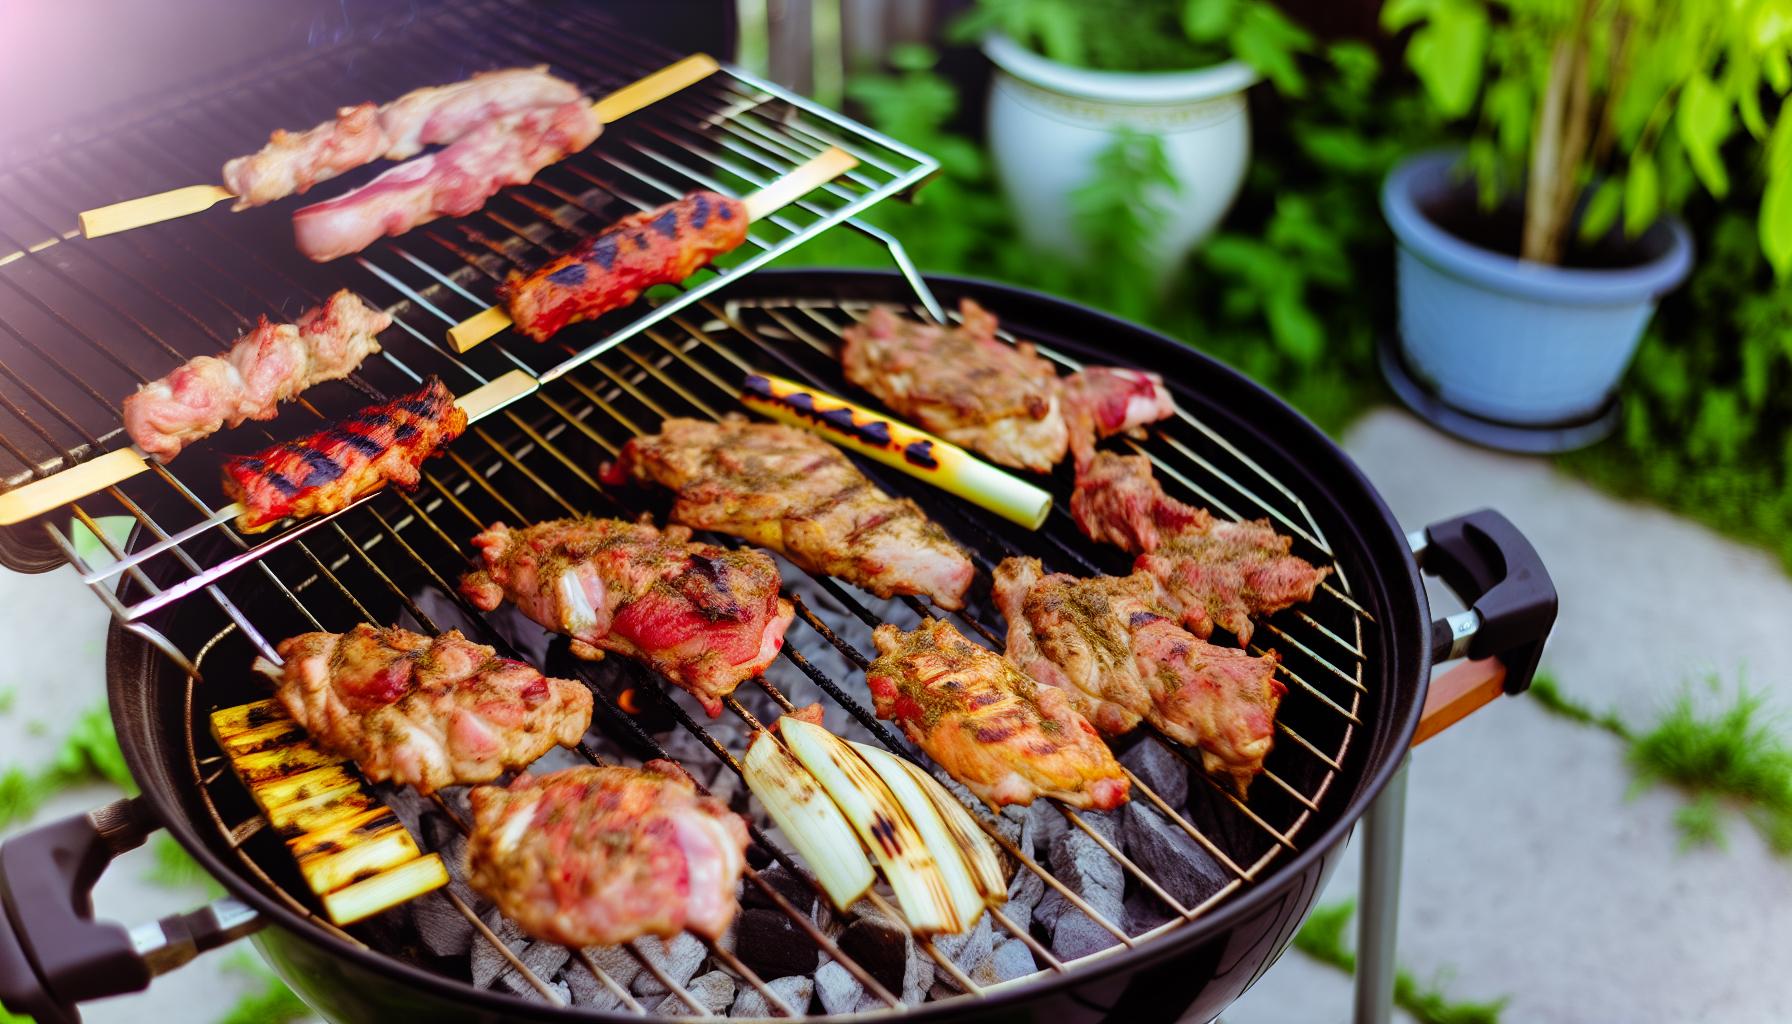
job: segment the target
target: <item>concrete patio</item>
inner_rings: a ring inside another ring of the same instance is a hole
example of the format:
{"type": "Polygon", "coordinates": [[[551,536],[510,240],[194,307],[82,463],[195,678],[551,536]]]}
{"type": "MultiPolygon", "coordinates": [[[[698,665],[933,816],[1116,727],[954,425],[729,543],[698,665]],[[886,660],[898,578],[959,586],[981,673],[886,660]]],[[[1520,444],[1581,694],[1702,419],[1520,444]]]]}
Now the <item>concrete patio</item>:
{"type": "MultiPolygon", "coordinates": [[[[1792,977],[1770,967],[1792,940],[1792,889],[1792,863],[1776,859],[1744,822],[1731,821],[1728,848],[1682,851],[1672,818],[1683,797],[1659,787],[1634,794],[1618,741],[1519,700],[1498,702],[1424,747],[1412,760],[1399,960],[1423,980],[1448,971],[1447,991],[1455,998],[1509,997],[1508,1022],[1766,1022],[1792,1019],[1792,977]]],[[[1751,686],[1772,688],[1781,706],[1791,707],[1792,582],[1772,557],[1657,510],[1613,500],[1535,461],[1491,454],[1443,438],[1402,413],[1383,409],[1364,418],[1349,434],[1347,446],[1408,528],[1485,505],[1497,506],[1526,531],[1547,561],[1562,596],[1562,614],[1544,663],[1571,696],[1646,724],[1686,681],[1719,671],[1731,686],[1744,667],[1751,686]]],[[[40,762],[51,754],[77,712],[103,698],[103,610],[67,571],[36,578],[0,575],[0,645],[10,656],[1,685],[17,689],[16,707],[0,717],[0,767],[40,762]]],[[[1326,1024],[1350,1019],[1350,978],[1292,952],[1223,1019],[1230,1024],[1326,1024]]],[[[155,984],[148,993],[87,1008],[95,1024],[143,1019],[206,1022],[220,1017],[246,981],[221,969],[230,954],[213,953],[155,984]]],[[[196,903],[202,892],[170,892],[145,882],[149,858],[140,852],[116,863],[95,896],[100,915],[131,924],[196,903]]],[[[38,820],[87,809],[111,797],[101,786],[53,799],[38,820]]],[[[1355,893],[1355,849],[1324,899],[1331,902],[1355,893]]]]}

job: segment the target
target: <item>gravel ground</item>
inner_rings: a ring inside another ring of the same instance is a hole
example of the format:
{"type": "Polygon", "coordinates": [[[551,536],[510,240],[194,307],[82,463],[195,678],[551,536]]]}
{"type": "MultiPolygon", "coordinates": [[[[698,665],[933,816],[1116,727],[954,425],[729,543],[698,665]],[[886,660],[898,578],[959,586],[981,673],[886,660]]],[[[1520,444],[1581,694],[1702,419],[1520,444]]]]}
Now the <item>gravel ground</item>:
{"type": "MultiPolygon", "coordinates": [[[[1508,1022],[1721,1020],[1746,1024],[1792,1019],[1792,975],[1739,969],[1792,942],[1792,896],[1792,864],[1774,859],[1751,830],[1734,821],[1727,849],[1681,852],[1672,820],[1681,798],[1661,789],[1634,794],[1615,739],[1550,717],[1534,704],[1512,700],[1491,706],[1424,748],[1413,758],[1401,923],[1401,961],[1422,978],[1448,972],[1448,991],[1460,998],[1512,997],[1508,1022]]],[[[1613,500],[1530,460],[1492,455],[1442,438],[1401,413],[1381,410],[1357,424],[1346,444],[1407,527],[1486,505],[1497,506],[1525,529],[1548,563],[1563,597],[1562,616],[1544,662],[1571,695],[1646,722],[1688,677],[1751,666],[1750,683],[1774,688],[1783,706],[1792,707],[1792,681],[1776,668],[1792,662],[1792,583],[1771,557],[1656,510],[1613,500]]],[[[69,572],[29,578],[0,573],[0,647],[10,655],[0,686],[17,689],[17,706],[0,717],[0,767],[46,758],[77,713],[103,698],[104,611],[69,572]]],[[[213,1022],[250,983],[223,967],[233,954],[214,952],[156,982],[147,994],[91,1005],[85,1017],[96,1024],[144,1020],[213,1022]]],[[[1292,953],[1223,1018],[1229,1024],[1324,1024],[1349,1020],[1350,980],[1292,953]]],[[[117,861],[95,894],[99,915],[131,924],[195,905],[205,894],[162,890],[144,881],[150,858],[141,851],[117,861]]],[[[88,809],[110,798],[102,786],[58,796],[38,820],[88,809]]],[[[1355,892],[1354,849],[1324,899],[1333,901],[1355,892]]]]}

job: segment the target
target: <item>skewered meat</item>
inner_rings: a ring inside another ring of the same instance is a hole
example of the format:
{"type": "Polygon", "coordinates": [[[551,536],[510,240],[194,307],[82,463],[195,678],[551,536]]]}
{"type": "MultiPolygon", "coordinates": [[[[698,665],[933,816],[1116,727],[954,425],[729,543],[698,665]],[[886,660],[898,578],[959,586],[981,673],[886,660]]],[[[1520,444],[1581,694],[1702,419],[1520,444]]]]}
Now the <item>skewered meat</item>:
{"type": "Polygon", "coordinates": [[[633,438],[607,476],[615,483],[629,475],[677,490],[670,518],[695,528],[729,533],[781,553],[808,571],[836,575],[880,597],[922,593],[946,609],[960,608],[974,571],[968,555],[911,500],[891,498],[863,476],[838,449],[807,431],[774,423],[757,423],[731,415],[719,423],[678,418],[664,421],[660,434],[633,438]]]}
{"type": "Polygon", "coordinates": [[[1250,616],[1271,614],[1310,599],[1328,571],[1289,553],[1293,541],[1276,533],[1267,520],[1236,522],[1218,520],[1206,511],[1166,496],[1146,457],[1099,452],[1079,476],[1071,500],[1072,516],[1085,534],[1138,555],[1133,568],[1150,573],[1159,583],[1159,598],[1197,638],[1207,639],[1216,625],[1235,633],[1241,646],[1248,646],[1253,630],[1250,616]]]}
{"type": "Polygon", "coordinates": [[[267,204],[377,159],[405,160],[428,146],[453,142],[482,124],[524,110],[567,103],[579,98],[578,87],[548,74],[544,66],[483,72],[459,83],[417,89],[380,108],[369,102],[339,109],[337,117],[304,132],[273,131],[268,144],[257,153],[229,160],[223,168],[223,183],[239,196],[235,210],[267,204]]]}
{"type": "Polygon", "coordinates": [[[617,945],[648,934],[670,939],[684,929],[714,939],[724,934],[737,909],[735,890],[744,868],[748,832],[742,819],[716,798],[700,795],[674,763],[650,760],[643,768],[579,767],[539,776],[521,775],[507,788],[481,785],[470,793],[474,822],[468,849],[468,882],[532,937],[576,947],[617,945]]]}
{"type": "Polygon", "coordinates": [[[721,254],[738,247],[746,237],[749,215],[743,202],[713,192],[698,191],[658,208],[629,215],[526,276],[513,271],[498,292],[519,332],[542,343],[567,326],[631,304],[649,286],[680,282],[721,254]]]}
{"type": "Polygon", "coordinates": [[[908,736],[949,773],[992,807],[1031,803],[1038,795],[1058,799],[1080,808],[1111,809],[1127,800],[1129,780],[1093,727],[1076,711],[1064,689],[1039,683],[1000,656],[965,639],[950,623],[938,618],[909,633],[887,623],[874,630],[874,641],[881,656],[866,670],[868,683],[878,716],[897,722],[908,736]]]}
{"type": "Polygon", "coordinates": [[[794,608],[779,596],[781,579],[775,562],[766,553],[690,542],[688,527],[670,526],[663,533],[649,525],[611,519],[573,518],[541,523],[515,532],[499,522],[474,539],[483,567],[464,578],[460,590],[476,607],[490,611],[508,597],[535,622],[573,638],[572,653],[595,660],[607,650],[639,659],[697,698],[713,718],[721,713],[721,700],[742,682],[764,670],[780,648],[794,608]]]}
{"type": "Polygon", "coordinates": [[[1158,374],[1096,366],[1062,379],[1030,342],[1004,343],[996,337],[997,319],[968,297],[959,303],[963,322],[956,327],[904,319],[889,307],[874,307],[863,321],[844,330],[841,357],[846,378],[878,397],[896,413],[953,442],[978,451],[997,463],[1045,472],[1074,449],[1079,467],[1089,461],[1097,438],[1130,431],[1174,413],[1174,405],[1158,374]]]}
{"type": "Polygon", "coordinates": [[[1123,456],[1107,451],[1097,452],[1086,466],[1080,467],[1070,501],[1071,514],[1082,532],[1093,540],[1114,545],[1134,555],[1156,550],[1162,537],[1190,528],[1204,528],[1213,518],[1204,510],[1183,503],[1166,495],[1153,474],[1151,462],[1145,455],[1123,456]]]}
{"type": "Polygon", "coordinates": [[[1130,731],[1144,718],[1174,740],[1200,749],[1206,770],[1230,775],[1242,795],[1260,770],[1272,744],[1275,712],[1285,688],[1273,677],[1278,659],[1273,652],[1256,658],[1240,650],[1207,644],[1180,627],[1158,599],[1156,581],[1146,573],[1078,579],[1064,574],[1044,574],[1038,559],[1008,558],[995,572],[995,597],[1009,623],[1007,657],[1040,682],[1064,688],[1075,706],[1101,731],[1112,736],[1130,731]]]}
{"type": "Polygon", "coordinates": [[[897,413],[948,440],[983,453],[997,463],[1045,472],[1063,458],[1069,441],[1055,369],[1026,342],[1009,345],[995,338],[996,318],[969,298],[960,301],[963,323],[957,327],[923,323],[901,317],[888,307],[874,306],[864,321],[843,331],[842,362],[847,379],[875,395],[897,413]]]}
{"type": "Polygon", "coordinates": [[[259,662],[257,667],[278,679],[278,699],[321,748],[355,761],[369,780],[406,783],[425,793],[450,785],[489,781],[506,770],[530,764],[554,745],[575,746],[590,727],[592,694],[578,682],[548,678],[528,664],[498,657],[492,647],[474,644],[455,630],[434,638],[397,628],[380,629],[364,623],[343,634],[315,632],[292,637],[277,646],[284,665],[259,662]]]}
{"type": "Polygon", "coordinates": [[[265,420],[275,417],[278,403],[290,399],[317,383],[343,378],[355,370],[367,356],[381,349],[376,336],[391,324],[391,318],[344,289],[333,294],[324,305],[306,312],[293,324],[274,324],[262,316],[257,327],[240,338],[224,356],[199,356],[127,397],[122,404],[123,421],[131,438],[145,452],[168,462],[186,445],[248,419],[265,420]]]}
{"type": "Polygon", "coordinates": [[[393,481],[407,488],[417,484],[421,462],[464,432],[468,418],[441,380],[431,375],[419,390],[362,410],[324,430],[299,439],[278,444],[252,456],[234,456],[224,464],[223,491],[245,509],[236,520],[239,530],[258,533],[284,518],[332,513],[393,481]]]}
{"type": "Polygon", "coordinates": [[[402,163],[360,187],[335,198],[299,209],[293,216],[295,240],[300,253],[321,263],[365,248],[384,236],[396,236],[443,216],[463,216],[476,211],[504,186],[529,182],[543,168],[587,147],[600,133],[603,124],[589,102],[581,98],[557,106],[532,108],[485,122],[446,148],[402,163]]]}

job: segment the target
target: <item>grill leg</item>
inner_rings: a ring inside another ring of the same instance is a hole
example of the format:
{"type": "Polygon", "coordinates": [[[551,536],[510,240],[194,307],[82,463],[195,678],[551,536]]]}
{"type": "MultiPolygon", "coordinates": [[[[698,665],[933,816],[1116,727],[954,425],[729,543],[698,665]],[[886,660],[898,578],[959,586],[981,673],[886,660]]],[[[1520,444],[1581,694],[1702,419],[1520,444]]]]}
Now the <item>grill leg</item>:
{"type": "Polygon", "coordinates": [[[1355,984],[1355,1024],[1389,1024],[1393,1011],[1396,942],[1407,776],[1410,757],[1403,761],[1367,813],[1359,898],[1358,960],[1355,984]]]}

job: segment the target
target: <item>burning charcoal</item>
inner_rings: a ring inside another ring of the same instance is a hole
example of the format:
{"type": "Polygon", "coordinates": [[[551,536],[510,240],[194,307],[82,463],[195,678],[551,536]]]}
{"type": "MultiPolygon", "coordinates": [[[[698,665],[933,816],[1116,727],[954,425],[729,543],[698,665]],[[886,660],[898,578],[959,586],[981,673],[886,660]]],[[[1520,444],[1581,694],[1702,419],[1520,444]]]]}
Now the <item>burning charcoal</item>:
{"type": "MultiPolygon", "coordinates": [[[[941,936],[934,940],[935,948],[966,975],[973,975],[977,968],[988,960],[993,948],[993,918],[986,913],[980,916],[972,931],[959,935],[941,936]]],[[[947,980],[949,976],[941,972],[942,979],[947,980]]],[[[948,984],[956,984],[948,980],[948,984]]]]}
{"type": "MultiPolygon", "coordinates": [[[[760,873],[760,878],[781,895],[793,906],[815,921],[823,913],[816,890],[811,884],[780,863],[775,863],[760,873]]],[[[758,884],[748,880],[743,886],[741,904],[744,909],[759,908],[774,911],[783,917],[783,912],[758,884]]]]}
{"type": "MultiPolygon", "coordinates": [[[[1118,944],[1118,938],[1074,907],[1067,907],[1059,917],[1053,930],[1052,950],[1061,960],[1069,961],[1118,944]]],[[[1117,905],[1112,914],[1102,911],[1110,922],[1121,921],[1123,911],[1117,905]]]]}
{"type": "MultiPolygon", "coordinates": [[[[571,989],[574,1004],[596,1010],[613,1010],[623,1007],[622,1000],[612,989],[597,978],[583,963],[574,961],[564,969],[563,978],[571,989]]],[[[643,970],[638,960],[625,949],[618,947],[590,947],[585,950],[588,957],[620,987],[626,990],[630,984],[643,970]]]]}
{"type": "MultiPolygon", "coordinates": [[[[535,942],[518,951],[518,957],[529,970],[539,979],[551,978],[559,971],[572,954],[566,947],[553,943],[535,942]]],[[[510,966],[498,976],[497,986],[518,995],[529,997],[538,997],[539,993],[522,973],[510,966]]]]}
{"type": "Polygon", "coordinates": [[[842,952],[856,961],[889,990],[905,1002],[917,1003],[933,980],[933,963],[918,946],[906,928],[889,918],[877,913],[867,913],[851,923],[836,941],[842,952]]]}
{"type": "Polygon", "coordinates": [[[1122,925],[1129,935],[1138,935],[1162,924],[1176,916],[1167,905],[1150,893],[1141,889],[1128,895],[1124,903],[1124,918],[1122,925]]]}
{"type": "MultiPolygon", "coordinates": [[[[1121,865],[1087,834],[1072,827],[1056,835],[1049,845],[1049,862],[1057,877],[1108,922],[1117,924],[1123,920],[1124,873],[1121,865]]],[[[1054,890],[1045,896],[1034,913],[1036,919],[1047,922],[1053,936],[1052,949],[1066,961],[1117,943],[1118,938],[1054,890]]],[[[1086,815],[1091,829],[1103,833],[1116,826],[1109,815],[1086,815]]]]}
{"type": "Polygon", "coordinates": [[[468,954],[474,939],[475,926],[455,907],[444,893],[438,891],[427,894],[411,902],[411,917],[421,944],[432,953],[439,956],[458,956],[468,954]]]}
{"type": "Polygon", "coordinates": [[[843,966],[830,960],[815,973],[815,993],[819,998],[825,1011],[831,1015],[841,1015],[856,1012],[866,994],[864,986],[843,966]]]}
{"type": "MultiPolygon", "coordinates": [[[[473,943],[471,954],[471,971],[473,984],[479,988],[490,988],[501,974],[510,969],[508,960],[491,942],[481,939],[473,943]]],[[[494,909],[483,917],[485,923],[511,952],[519,952],[527,941],[515,924],[494,909]]]]}
{"type": "MultiPolygon", "coordinates": [[[[660,939],[650,936],[638,940],[635,945],[639,952],[654,963],[675,983],[683,985],[694,975],[708,952],[703,942],[688,932],[683,932],[664,944],[660,939]]],[[[633,992],[640,997],[655,997],[671,994],[652,973],[644,969],[635,977],[633,992]]]]}
{"type": "MultiPolygon", "coordinates": [[[[1048,858],[1051,869],[1063,883],[1082,897],[1093,902],[1092,890],[1107,890],[1113,894],[1116,908],[1125,882],[1124,868],[1088,834],[1073,828],[1057,835],[1050,844],[1048,858]]],[[[1104,833],[1111,824],[1100,820],[1106,816],[1090,815],[1085,818],[1094,830],[1104,833]]],[[[1111,842],[1115,841],[1113,836],[1103,834],[1111,842]]]]}
{"type": "Polygon", "coordinates": [[[1038,969],[1033,953],[1024,942],[1017,938],[1011,938],[995,946],[988,964],[989,978],[978,976],[973,979],[982,984],[992,984],[1030,975],[1038,969]]]}
{"type": "Polygon", "coordinates": [[[736,934],[736,948],[741,959],[763,977],[781,977],[789,975],[810,975],[815,971],[820,951],[811,938],[783,911],[758,908],[742,910],[736,934]]]}
{"type": "Polygon", "coordinates": [[[1145,871],[1151,873],[1164,890],[1187,906],[1192,906],[1216,892],[1230,881],[1231,875],[1185,831],[1154,809],[1143,806],[1135,801],[1124,807],[1126,848],[1131,858],[1145,871]]]}
{"type": "Polygon", "coordinates": [[[1035,910],[1046,891],[1046,885],[1042,878],[1030,869],[1020,866],[1016,871],[1009,884],[1007,902],[1003,908],[1004,912],[1015,924],[1022,931],[1029,929],[1035,910]]]}
{"type": "MultiPolygon", "coordinates": [[[[766,987],[780,997],[798,1016],[806,1014],[813,993],[814,981],[806,976],[790,976],[766,982],[766,987]]],[[[755,988],[747,987],[741,993],[730,1012],[730,1016],[756,1018],[776,1016],[765,998],[755,988]]]]}
{"type": "Polygon", "coordinates": [[[1162,742],[1148,739],[1138,742],[1118,759],[1171,807],[1180,809],[1185,806],[1188,795],[1189,769],[1186,761],[1162,742]]]}
{"type": "MultiPolygon", "coordinates": [[[[692,996],[711,1013],[725,1014],[735,1000],[736,988],[734,980],[724,972],[716,970],[697,977],[685,986],[692,996]]],[[[686,1017],[694,1015],[691,1006],[676,994],[669,994],[654,1011],[659,1017],[686,1017]]]]}

